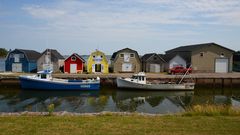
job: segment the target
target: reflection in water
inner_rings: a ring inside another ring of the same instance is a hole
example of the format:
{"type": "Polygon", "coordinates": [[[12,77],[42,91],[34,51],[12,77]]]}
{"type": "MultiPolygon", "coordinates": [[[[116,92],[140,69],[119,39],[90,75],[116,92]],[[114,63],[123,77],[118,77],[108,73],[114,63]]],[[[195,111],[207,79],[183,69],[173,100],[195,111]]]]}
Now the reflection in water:
{"type": "Polygon", "coordinates": [[[193,91],[186,91],[188,92],[182,91],[170,91],[172,92],[164,91],[131,91],[117,90],[116,95],[116,104],[120,111],[129,111],[133,112],[138,111],[136,112],[155,113],[173,113],[180,112],[184,111],[185,106],[189,104],[194,93],[193,91]]]}
{"type": "Polygon", "coordinates": [[[91,112],[100,112],[104,111],[119,112],[133,112],[156,113],[173,113],[182,112],[188,107],[192,105],[201,104],[226,104],[231,105],[235,107],[240,107],[240,90],[229,90],[207,89],[197,89],[193,92],[194,91],[144,91],[124,90],[112,88],[103,88],[99,91],[50,91],[20,90],[17,86],[17,88],[2,87],[0,90],[0,112],[11,112],[30,111],[34,111],[38,112],[47,111],[47,106],[53,103],[55,106],[55,111],[65,111],[82,113],[91,112]]]}

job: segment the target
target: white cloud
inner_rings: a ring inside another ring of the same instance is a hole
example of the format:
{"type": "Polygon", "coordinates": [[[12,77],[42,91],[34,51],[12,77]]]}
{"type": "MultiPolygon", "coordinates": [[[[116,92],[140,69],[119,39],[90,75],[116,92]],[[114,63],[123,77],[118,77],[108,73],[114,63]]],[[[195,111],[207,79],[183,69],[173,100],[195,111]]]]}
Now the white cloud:
{"type": "Polygon", "coordinates": [[[187,39],[186,37],[203,34],[211,26],[225,27],[232,26],[240,26],[240,1],[236,0],[184,0],[180,2],[177,0],[118,0],[103,0],[83,1],[71,0],[59,0],[53,5],[25,5],[22,9],[29,15],[35,19],[44,20],[45,24],[42,29],[38,28],[39,29],[47,31],[48,36],[52,36],[55,40],[63,37],[67,40],[79,40],[77,41],[92,44],[98,44],[95,42],[110,43],[126,42],[137,44],[138,41],[152,42],[153,41],[160,42],[160,40],[189,40],[194,41],[194,39],[187,39]],[[199,31],[199,29],[205,28],[207,26],[203,31],[199,31]]]}
{"type": "Polygon", "coordinates": [[[55,19],[59,17],[64,17],[62,16],[66,15],[66,12],[62,10],[55,9],[51,9],[45,8],[38,6],[31,6],[27,7],[24,7],[23,10],[24,10],[31,14],[32,16],[43,19],[55,19]]]}

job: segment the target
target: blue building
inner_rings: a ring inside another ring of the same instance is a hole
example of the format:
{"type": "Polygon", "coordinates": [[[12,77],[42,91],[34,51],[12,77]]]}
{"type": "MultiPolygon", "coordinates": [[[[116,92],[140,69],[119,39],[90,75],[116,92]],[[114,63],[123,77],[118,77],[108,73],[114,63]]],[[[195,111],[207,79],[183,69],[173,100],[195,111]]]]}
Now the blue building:
{"type": "Polygon", "coordinates": [[[37,61],[41,54],[40,53],[33,50],[26,50],[20,49],[16,49],[14,50],[9,52],[6,58],[5,64],[6,68],[6,71],[15,72],[36,72],[37,70],[37,61]]]}

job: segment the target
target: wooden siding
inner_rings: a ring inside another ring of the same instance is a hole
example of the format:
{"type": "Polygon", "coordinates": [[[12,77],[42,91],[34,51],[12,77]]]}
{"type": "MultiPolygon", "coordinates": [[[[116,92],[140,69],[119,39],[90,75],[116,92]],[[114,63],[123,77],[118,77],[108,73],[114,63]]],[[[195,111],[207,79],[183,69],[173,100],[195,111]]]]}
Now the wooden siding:
{"type": "Polygon", "coordinates": [[[210,46],[210,47],[200,49],[192,52],[192,56],[191,59],[192,63],[192,67],[195,72],[215,72],[215,60],[218,58],[225,58],[229,59],[229,61],[228,68],[230,73],[232,70],[233,57],[233,53],[230,51],[226,49],[214,46],[210,46]],[[221,57],[222,52],[224,55],[224,57],[221,57]],[[203,56],[199,55],[202,53],[203,53],[203,56]]]}
{"type": "Polygon", "coordinates": [[[150,65],[153,64],[159,64],[160,66],[160,72],[163,72],[164,70],[164,62],[157,56],[155,55],[157,54],[154,54],[150,57],[149,57],[147,61],[143,61],[142,59],[142,71],[146,72],[150,72],[150,65]],[[156,58],[157,59],[154,58],[155,56],[156,58]]]}
{"type": "Polygon", "coordinates": [[[122,65],[125,63],[131,63],[132,65],[132,72],[135,72],[136,73],[141,71],[141,67],[140,63],[141,64],[139,60],[139,58],[137,58],[138,56],[135,52],[134,54],[134,58],[130,57],[129,62],[124,62],[124,58],[119,56],[121,55],[120,54],[124,53],[128,53],[130,54],[134,52],[121,52],[119,53],[118,53],[115,59],[115,61],[113,61],[113,72],[116,73],[123,72],[122,69],[122,65]]]}
{"type": "Polygon", "coordinates": [[[92,71],[94,70],[92,69],[93,65],[97,64],[101,64],[102,67],[100,68],[104,70],[101,70],[101,73],[108,73],[109,71],[108,67],[109,67],[107,58],[103,52],[96,50],[98,51],[96,51],[92,53],[91,54],[88,59],[87,65],[87,69],[88,73],[96,73],[92,71]],[[99,61],[93,60],[96,58],[99,58],[99,61]],[[102,55],[102,59],[101,57],[102,55]],[[95,58],[94,57],[95,55],[95,58]]]}
{"type": "Polygon", "coordinates": [[[67,58],[64,62],[64,72],[66,73],[70,73],[70,65],[73,64],[77,64],[77,73],[82,73],[83,72],[84,62],[79,58],[73,54],[71,56],[67,58]],[[75,56],[76,57],[76,61],[72,61],[71,57],[72,57],[75,56]]]}
{"type": "Polygon", "coordinates": [[[13,50],[15,51],[10,52],[7,57],[6,60],[5,64],[6,68],[6,71],[10,71],[11,73],[12,69],[12,64],[15,63],[21,63],[22,65],[22,72],[36,72],[37,68],[37,66],[36,61],[28,61],[27,57],[24,55],[25,54],[17,50],[13,50]],[[15,61],[14,57],[11,57],[15,54],[19,54],[23,56],[23,58],[21,58],[20,57],[19,62],[15,62],[15,61]]]}

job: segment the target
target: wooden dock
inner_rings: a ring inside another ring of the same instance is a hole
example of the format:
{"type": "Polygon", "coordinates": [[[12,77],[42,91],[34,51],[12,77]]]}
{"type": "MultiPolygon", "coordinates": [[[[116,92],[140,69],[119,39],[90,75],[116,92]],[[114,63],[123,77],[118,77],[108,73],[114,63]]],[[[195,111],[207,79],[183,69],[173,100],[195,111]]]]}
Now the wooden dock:
{"type": "MultiPolygon", "coordinates": [[[[184,79],[186,80],[193,80],[196,84],[198,86],[218,87],[220,88],[227,87],[236,87],[240,88],[240,73],[196,73],[188,75],[184,79]]],[[[118,77],[129,77],[133,75],[130,73],[119,73],[99,74],[63,74],[57,73],[59,74],[53,74],[53,77],[57,78],[74,79],[84,79],[100,77],[101,79],[101,84],[115,86],[115,79],[118,77]]],[[[182,75],[171,75],[160,73],[162,74],[152,73],[146,73],[146,75],[149,81],[176,81],[180,79],[181,79],[182,75]]],[[[22,73],[20,74],[10,74],[12,73],[6,74],[0,73],[0,83],[1,85],[8,84],[19,84],[19,80],[18,79],[19,75],[23,75],[22,73]]]]}

